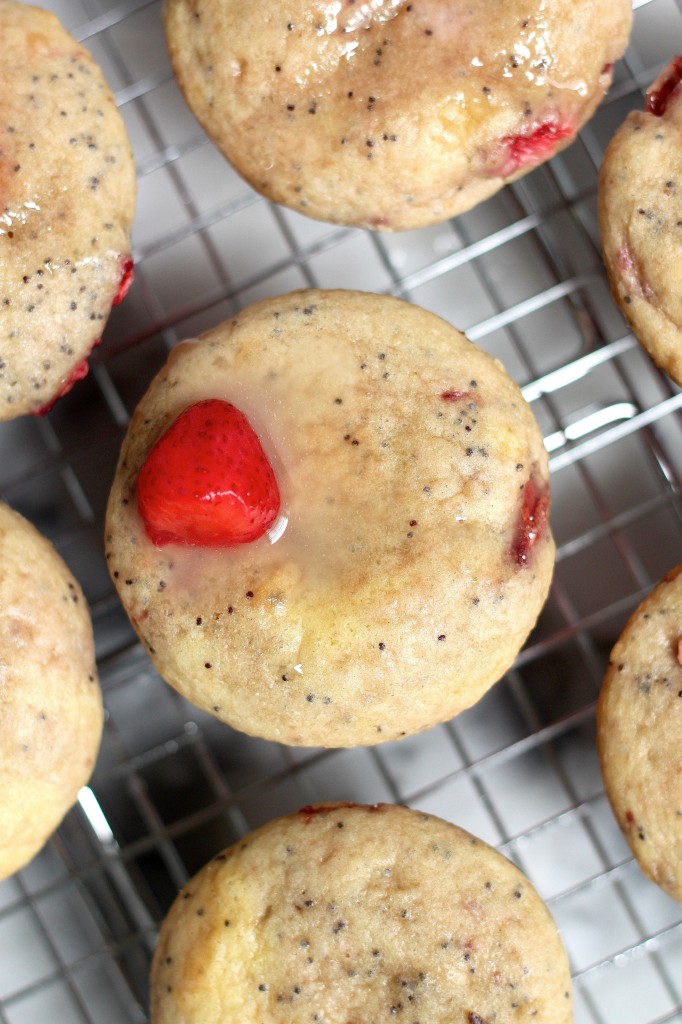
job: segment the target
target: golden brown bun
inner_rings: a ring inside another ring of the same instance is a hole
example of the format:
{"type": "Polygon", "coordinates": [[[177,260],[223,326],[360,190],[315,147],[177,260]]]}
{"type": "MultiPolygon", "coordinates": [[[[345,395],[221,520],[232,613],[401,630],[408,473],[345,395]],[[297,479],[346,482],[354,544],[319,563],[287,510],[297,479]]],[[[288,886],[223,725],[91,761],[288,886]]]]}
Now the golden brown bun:
{"type": "Polygon", "coordinates": [[[599,177],[599,221],[604,258],[614,297],[630,323],[638,340],[657,364],[678,383],[682,385],[682,187],[682,94],[680,86],[660,117],[643,110],[630,113],[607,147],[599,177]]]}
{"type": "Polygon", "coordinates": [[[29,862],[55,830],[92,773],[99,746],[102,727],[102,699],[96,672],[91,621],[80,586],[50,543],[31,524],[6,506],[0,503],[0,879],[8,876],[29,862]]]}
{"type": "Polygon", "coordinates": [[[643,871],[672,897],[682,901],[682,571],[682,565],[670,572],[634,612],[613,649],[603,684],[598,707],[598,743],[605,788],[618,822],[643,871]]]}
{"type": "Polygon", "coordinates": [[[175,73],[191,109],[216,145],[253,187],[272,199],[314,218],[387,230],[420,227],[464,212],[568,143],[594,111],[611,82],[612,66],[625,50],[632,20],[630,0],[425,0],[330,4],[322,0],[249,0],[165,0],[166,37],[175,73]]]}
{"type": "Polygon", "coordinates": [[[152,1024],[262,1024],[307,1024],[311,1022],[369,1024],[393,1019],[430,1024],[512,1024],[569,1024],[571,1017],[570,979],[566,955],[551,916],[526,878],[502,855],[468,833],[437,818],[395,805],[363,806],[332,804],[306,808],[294,815],[272,821],[207,864],[179,894],[162,927],[152,969],[152,1024]]]}
{"type": "Polygon", "coordinates": [[[85,360],[98,340],[122,281],[130,277],[130,232],[135,200],[135,168],[123,121],[101,72],[84,47],[73,38],[50,12],[10,0],[0,0],[0,35],[3,41],[0,68],[0,193],[0,421],[45,409],[86,370],[85,360]]]}
{"type": "Polygon", "coordinates": [[[122,448],[108,506],[106,540],[108,564],[126,610],[160,673],[191,701],[243,731],[292,745],[347,746],[378,743],[431,727],[472,705],[511,665],[546,599],[553,569],[554,543],[547,527],[523,563],[517,549],[530,496],[548,503],[546,451],[530,408],[502,366],[440,318],[400,300],[366,293],[305,291],[262,301],[192,342],[177,346],[137,408],[122,448]],[[136,478],[152,446],[184,408],[206,397],[228,400],[243,411],[262,440],[278,475],[288,525],[280,539],[215,550],[170,545],[158,548],[148,539],[137,509],[136,478]]]}

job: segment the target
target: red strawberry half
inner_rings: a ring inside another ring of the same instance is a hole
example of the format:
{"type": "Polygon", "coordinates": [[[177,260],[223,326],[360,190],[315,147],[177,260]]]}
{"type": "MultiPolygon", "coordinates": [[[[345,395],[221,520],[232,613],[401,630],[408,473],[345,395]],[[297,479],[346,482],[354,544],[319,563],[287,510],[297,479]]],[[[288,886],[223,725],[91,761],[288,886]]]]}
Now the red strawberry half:
{"type": "Polygon", "coordinates": [[[280,505],[280,493],[274,473],[259,439],[244,414],[228,402],[210,398],[195,404],[184,410],[152,448],[139,474],[137,485],[138,507],[147,534],[156,547],[171,543],[205,546],[232,546],[256,540],[266,532],[276,519],[280,505]]]}

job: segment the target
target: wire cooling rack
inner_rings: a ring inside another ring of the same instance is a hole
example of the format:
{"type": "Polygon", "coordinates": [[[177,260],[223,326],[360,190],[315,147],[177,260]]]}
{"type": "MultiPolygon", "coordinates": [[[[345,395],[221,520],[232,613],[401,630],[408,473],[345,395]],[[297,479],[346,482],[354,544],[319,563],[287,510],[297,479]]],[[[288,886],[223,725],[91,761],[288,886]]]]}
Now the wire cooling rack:
{"type": "Polygon", "coordinates": [[[146,1021],[148,967],[158,924],[180,885],[216,852],[262,822],[315,800],[395,801],[433,812],[477,833],[519,864],[547,901],[564,937],[573,969],[577,1024],[682,1024],[682,908],[641,876],[615,823],[603,793],[595,751],[595,702],[610,649],[631,610],[666,571],[682,561],[682,396],[643,354],[611,300],[599,255],[595,208],[596,172],[607,140],[671,56],[682,48],[682,0],[637,1],[632,42],[605,103],[571,148],[472,212],[434,228],[382,236],[310,221],[257,197],[226,165],[186,108],[170,73],[157,0],[57,0],[49,5],[102,65],[127,123],[139,170],[139,201],[134,236],[136,281],[126,301],[114,311],[90,375],[44,419],[26,418],[0,425],[0,495],[51,538],[81,581],[91,605],[107,715],[101,753],[93,780],[55,837],[29,867],[0,885],[0,1023],[5,1024],[139,1024],[146,1021]],[[102,556],[103,513],[120,443],[133,408],[173,344],[222,320],[255,299],[303,286],[357,288],[399,295],[443,315],[503,362],[531,401],[551,454],[557,565],[551,597],[532,636],[512,669],[475,708],[426,734],[372,749],[332,751],[287,748],[243,736],[192,708],[162,682],[142,651],[115,597],[102,556]]]}

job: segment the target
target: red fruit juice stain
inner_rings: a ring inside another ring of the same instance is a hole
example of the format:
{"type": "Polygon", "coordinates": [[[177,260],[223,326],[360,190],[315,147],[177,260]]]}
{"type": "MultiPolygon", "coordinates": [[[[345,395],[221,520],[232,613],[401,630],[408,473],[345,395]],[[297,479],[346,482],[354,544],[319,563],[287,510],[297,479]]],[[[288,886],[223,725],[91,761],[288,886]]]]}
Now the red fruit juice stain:
{"type": "MultiPolygon", "coordinates": [[[[57,401],[71,391],[75,384],[86,377],[89,371],[88,357],[85,357],[74,367],[66,381],[61,388],[52,398],[33,413],[35,416],[44,416],[53,408],[57,401]]],[[[98,338],[93,345],[91,351],[100,344],[102,339],[98,338]]]]}
{"type": "Polygon", "coordinates": [[[462,400],[471,398],[471,392],[453,389],[451,390],[447,390],[441,393],[440,398],[447,402],[456,402],[462,400]]]}
{"type": "Polygon", "coordinates": [[[353,808],[359,805],[349,801],[343,801],[335,804],[325,803],[314,805],[308,805],[298,810],[298,815],[302,817],[306,825],[315,817],[319,815],[324,815],[335,809],[342,808],[353,808]]]}
{"type": "Polygon", "coordinates": [[[551,156],[557,146],[562,140],[572,137],[576,133],[573,124],[558,122],[554,120],[548,120],[536,126],[529,133],[506,136],[499,140],[502,152],[501,162],[489,173],[495,176],[508,177],[524,167],[541,162],[551,156]]]}
{"type": "Polygon", "coordinates": [[[646,95],[646,105],[648,112],[659,118],[665,114],[671,97],[682,80],[682,56],[678,55],[674,57],[662,73],[651,86],[646,95]]]}
{"type": "Polygon", "coordinates": [[[121,268],[121,276],[117,292],[113,300],[113,305],[117,305],[121,303],[127,294],[133,282],[134,276],[134,267],[132,257],[127,257],[122,261],[121,268]]]}
{"type": "Polygon", "coordinates": [[[315,817],[319,815],[324,815],[332,811],[342,808],[353,808],[360,807],[370,813],[375,813],[383,811],[388,805],[384,803],[378,803],[370,805],[360,805],[355,802],[349,801],[341,801],[337,803],[324,803],[313,805],[308,805],[298,810],[298,815],[302,817],[306,825],[315,817]]]}
{"type": "Polygon", "coordinates": [[[529,479],[524,488],[521,508],[511,549],[512,558],[518,565],[523,566],[528,564],[531,552],[536,543],[541,539],[546,530],[549,507],[549,487],[535,475],[529,479]]]}

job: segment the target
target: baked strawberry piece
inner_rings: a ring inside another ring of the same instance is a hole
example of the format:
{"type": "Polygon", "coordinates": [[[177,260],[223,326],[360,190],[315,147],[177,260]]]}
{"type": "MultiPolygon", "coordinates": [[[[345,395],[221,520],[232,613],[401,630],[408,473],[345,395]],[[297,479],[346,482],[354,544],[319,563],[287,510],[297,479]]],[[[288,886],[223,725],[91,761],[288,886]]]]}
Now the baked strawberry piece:
{"type": "Polygon", "coordinates": [[[682,80],[682,56],[677,55],[669,64],[647,92],[647,109],[655,116],[661,117],[665,115],[669,104],[675,95],[682,80]]]}
{"type": "Polygon", "coordinates": [[[519,512],[516,530],[512,542],[512,556],[521,565],[527,565],[532,557],[534,546],[543,539],[548,527],[548,520],[550,499],[549,488],[541,473],[532,473],[523,488],[521,506],[519,512]]]}
{"type": "Polygon", "coordinates": [[[138,507],[148,536],[159,547],[172,543],[225,547],[252,542],[262,536],[276,519],[280,504],[280,496],[275,475],[259,440],[243,413],[225,401],[210,399],[189,406],[163,435],[151,450],[139,474],[137,486],[138,507]]]}
{"type": "Polygon", "coordinates": [[[504,137],[499,141],[500,161],[498,165],[491,165],[490,173],[505,178],[509,178],[546,160],[573,138],[576,132],[576,125],[567,122],[563,123],[551,119],[535,125],[529,125],[525,132],[504,137]]]}

